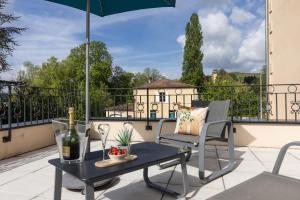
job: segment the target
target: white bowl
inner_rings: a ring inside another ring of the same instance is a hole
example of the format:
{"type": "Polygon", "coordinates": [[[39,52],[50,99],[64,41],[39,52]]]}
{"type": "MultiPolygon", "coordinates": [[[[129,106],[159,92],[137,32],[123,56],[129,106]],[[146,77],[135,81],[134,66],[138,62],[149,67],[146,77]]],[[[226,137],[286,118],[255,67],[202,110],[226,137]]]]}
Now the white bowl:
{"type": "Polygon", "coordinates": [[[126,156],[126,154],[119,155],[115,155],[109,154],[108,155],[112,161],[121,161],[125,160],[126,156]]]}

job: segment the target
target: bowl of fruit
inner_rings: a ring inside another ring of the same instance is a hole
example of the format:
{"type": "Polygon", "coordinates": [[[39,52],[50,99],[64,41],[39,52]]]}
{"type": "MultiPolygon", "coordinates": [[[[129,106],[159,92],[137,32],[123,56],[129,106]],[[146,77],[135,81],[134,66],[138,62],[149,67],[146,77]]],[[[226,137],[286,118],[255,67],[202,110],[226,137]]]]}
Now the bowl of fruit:
{"type": "Polygon", "coordinates": [[[127,148],[115,147],[111,147],[110,151],[108,152],[108,156],[109,156],[111,160],[116,161],[118,161],[125,160],[125,159],[127,155],[127,148]]]}

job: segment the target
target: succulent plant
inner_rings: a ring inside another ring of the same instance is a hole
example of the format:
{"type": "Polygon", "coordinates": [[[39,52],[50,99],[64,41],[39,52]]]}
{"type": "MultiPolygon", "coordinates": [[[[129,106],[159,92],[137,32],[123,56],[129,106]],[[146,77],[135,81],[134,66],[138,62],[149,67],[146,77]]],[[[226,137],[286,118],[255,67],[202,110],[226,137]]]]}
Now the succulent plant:
{"type": "Polygon", "coordinates": [[[128,130],[130,129],[124,128],[123,129],[119,131],[119,133],[116,138],[116,140],[119,144],[121,146],[129,146],[131,142],[132,132],[133,131],[128,130]]]}

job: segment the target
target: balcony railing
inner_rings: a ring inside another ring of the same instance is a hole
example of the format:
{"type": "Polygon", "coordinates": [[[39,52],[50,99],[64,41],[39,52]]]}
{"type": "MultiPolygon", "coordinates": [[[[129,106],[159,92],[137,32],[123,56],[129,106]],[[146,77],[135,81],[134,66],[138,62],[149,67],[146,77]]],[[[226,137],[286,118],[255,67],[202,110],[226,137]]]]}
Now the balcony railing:
{"type": "MultiPolygon", "coordinates": [[[[148,122],[146,128],[151,129],[150,122],[158,120],[162,118],[171,118],[175,119],[178,109],[182,106],[191,107],[194,101],[204,101],[225,100],[229,99],[231,102],[229,114],[234,123],[242,123],[300,123],[299,115],[300,113],[300,84],[277,84],[275,85],[249,85],[227,86],[207,86],[200,88],[181,88],[153,89],[123,88],[105,89],[95,92],[91,92],[91,119],[108,120],[139,120],[148,122]]],[[[67,117],[67,108],[70,106],[75,106],[77,111],[77,118],[83,119],[84,115],[84,92],[79,92],[79,90],[71,84],[64,88],[44,88],[30,87],[18,82],[14,82],[0,81],[0,130],[8,130],[8,136],[2,140],[10,141],[11,129],[15,128],[40,124],[50,123],[52,118],[67,117]]]]}
{"type": "Polygon", "coordinates": [[[8,136],[3,138],[3,142],[7,142],[11,140],[11,129],[16,128],[30,126],[34,125],[50,123],[51,119],[66,116],[67,107],[81,104],[80,99],[80,95],[78,91],[70,87],[66,89],[41,88],[35,87],[30,87],[22,83],[5,81],[0,81],[0,130],[8,130],[8,136]]]}
{"type": "Polygon", "coordinates": [[[300,123],[299,117],[300,111],[300,84],[276,84],[272,85],[246,85],[224,86],[207,86],[200,88],[182,88],[160,89],[124,89],[106,89],[99,98],[101,101],[95,99],[91,101],[91,113],[92,119],[127,120],[144,120],[151,121],[163,118],[176,118],[176,114],[180,106],[191,107],[194,101],[208,101],[225,100],[229,99],[231,101],[229,115],[234,122],[245,122],[249,123],[253,122],[274,123],[300,123]]]}

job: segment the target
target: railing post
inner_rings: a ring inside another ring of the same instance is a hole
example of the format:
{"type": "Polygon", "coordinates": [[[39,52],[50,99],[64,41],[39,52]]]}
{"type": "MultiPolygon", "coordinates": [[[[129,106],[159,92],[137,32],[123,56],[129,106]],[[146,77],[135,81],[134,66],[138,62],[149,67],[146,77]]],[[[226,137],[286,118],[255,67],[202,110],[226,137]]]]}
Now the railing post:
{"type": "Polygon", "coordinates": [[[233,121],[234,117],[234,94],[233,94],[235,91],[235,87],[234,89],[231,85],[230,90],[230,103],[231,117],[231,121],[233,121]]]}
{"type": "Polygon", "coordinates": [[[11,101],[11,85],[9,85],[8,88],[8,136],[4,137],[3,138],[3,143],[6,143],[11,141],[11,131],[12,127],[11,126],[12,120],[12,116],[11,101]]]}
{"type": "Polygon", "coordinates": [[[149,88],[147,88],[147,95],[146,99],[147,103],[147,113],[146,111],[147,115],[147,124],[145,128],[147,130],[152,130],[152,126],[150,125],[149,112],[149,88]]]}

